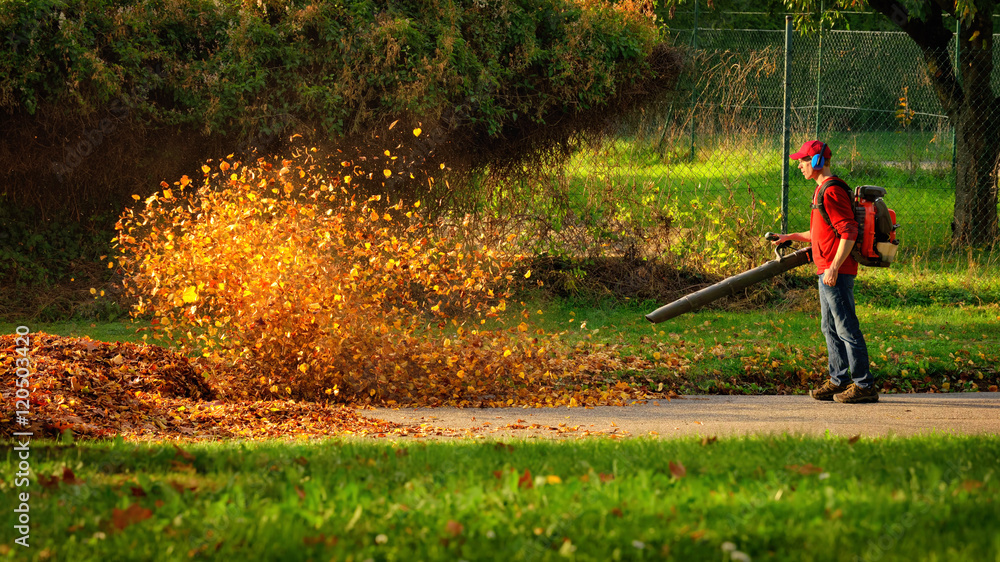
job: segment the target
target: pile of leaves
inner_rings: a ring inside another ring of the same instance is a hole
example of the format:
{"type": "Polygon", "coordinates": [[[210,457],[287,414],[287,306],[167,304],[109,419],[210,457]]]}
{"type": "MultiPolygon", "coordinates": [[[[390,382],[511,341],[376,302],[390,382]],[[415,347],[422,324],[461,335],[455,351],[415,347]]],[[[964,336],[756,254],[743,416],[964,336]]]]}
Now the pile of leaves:
{"type": "MultiPolygon", "coordinates": [[[[28,335],[31,366],[29,407],[24,415],[17,412],[15,377],[5,380],[1,392],[5,409],[0,413],[0,427],[7,433],[30,431],[37,437],[60,437],[69,429],[75,436],[87,438],[109,437],[199,439],[341,435],[400,436],[453,435],[451,431],[419,424],[407,425],[366,418],[355,409],[332,401],[259,400],[228,396],[213,389],[206,380],[221,378],[222,369],[205,359],[191,358],[151,344],[112,343],[40,333],[28,335]]],[[[670,393],[647,393],[637,386],[623,382],[611,383],[587,369],[614,364],[627,368],[628,363],[613,363],[608,350],[589,354],[590,363],[582,362],[575,386],[559,380],[537,389],[541,392],[527,397],[514,392],[482,401],[482,405],[534,405],[619,404],[650,397],[670,397],[670,393]]],[[[19,353],[15,335],[0,336],[0,371],[14,373],[19,353]]],[[[443,402],[430,393],[407,401],[407,405],[460,404],[453,399],[443,402]]],[[[564,428],[549,428],[559,434],[570,431],[564,428]]]]}
{"type": "MultiPolygon", "coordinates": [[[[203,364],[155,345],[99,342],[86,338],[63,337],[40,333],[30,335],[29,356],[31,365],[29,409],[21,416],[15,401],[15,377],[5,381],[2,392],[4,406],[0,422],[5,432],[30,431],[37,437],[60,437],[67,428],[77,436],[98,438],[119,434],[129,437],[177,437],[200,438],[243,437],[388,431],[392,426],[359,416],[351,409],[320,404],[301,404],[288,401],[266,401],[233,403],[216,400],[216,393],[205,381],[203,364]]],[[[1,336],[0,341],[0,371],[13,373],[18,352],[14,336],[1,336]]]]}

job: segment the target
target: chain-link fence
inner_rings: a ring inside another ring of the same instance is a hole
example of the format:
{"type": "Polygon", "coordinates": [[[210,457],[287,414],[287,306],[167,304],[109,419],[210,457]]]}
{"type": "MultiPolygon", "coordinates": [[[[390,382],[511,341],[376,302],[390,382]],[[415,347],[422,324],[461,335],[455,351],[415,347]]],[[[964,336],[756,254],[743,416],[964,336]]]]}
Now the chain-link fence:
{"type": "MultiPolygon", "coordinates": [[[[681,226],[686,213],[701,210],[735,222],[744,234],[786,228],[791,232],[807,230],[815,182],[803,178],[792,161],[784,178],[785,142],[794,153],[804,141],[817,138],[828,142],[833,152],[832,169],[851,185],[879,185],[888,189],[887,202],[898,214],[900,241],[910,250],[955,247],[956,175],[983,173],[983,165],[963,167],[963,147],[928,78],[924,58],[916,44],[902,32],[824,31],[812,34],[788,33],[784,30],[730,30],[696,29],[670,31],[672,43],[687,50],[691,64],[675,95],[616,128],[613,134],[598,145],[578,152],[568,164],[560,181],[603,184],[629,200],[618,203],[620,213],[647,212],[651,220],[681,226]]],[[[997,227],[995,210],[973,218],[965,227],[989,233],[985,236],[967,236],[964,240],[994,239],[997,227]]],[[[996,207],[996,154],[989,156],[990,193],[978,193],[996,207]]],[[[721,235],[707,230],[703,220],[696,235],[705,239],[721,235]]],[[[954,46],[944,56],[956,61],[954,46]]],[[[993,73],[993,82],[1000,85],[1000,73],[993,73]]]]}

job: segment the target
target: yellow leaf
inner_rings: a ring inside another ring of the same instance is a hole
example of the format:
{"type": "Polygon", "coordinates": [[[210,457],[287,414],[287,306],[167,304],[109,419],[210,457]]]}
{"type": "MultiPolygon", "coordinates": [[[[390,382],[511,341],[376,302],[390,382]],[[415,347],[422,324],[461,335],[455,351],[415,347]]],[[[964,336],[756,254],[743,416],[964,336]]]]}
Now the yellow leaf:
{"type": "Polygon", "coordinates": [[[420,128],[416,128],[413,130],[413,134],[418,137],[419,137],[422,131],[420,128]]]}
{"type": "Polygon", "coordinates": [[[344,183],[348,183],[347,184],[351,183],[351,177],[350,175],[346,175],[343,179],[344,183]]]}
{"type": "Polygon", "coordinates": [[[298,370],[299,370],[304,373],[308,371],[309,367],[308,363],[304,363],[299,365],[298,370]]]}
{"type": "Polygon", "coordinates": [[[384,169],[383,172],[384,176],[387,178],[391,177],[392,173],[391,170],[387,169],[384,169]]]}
{"type": "Polygon", "coordinates": [[[525,274],[524,277],[527,278],[525,279],[530,278],[531,274],[531,270],[529,269],[525,274]]]}
{"type": "Polygon", "coordinates": [[[209,166],[205,165],[204,164],[201,168],[204,173],[207,174],[211,171],[211,168],[209,166]]]}
{"type": "Polygon", "coordinates": [[[547,484],[553,485],[557,484],[561,484],[562,482],[561,478],[557,475],[547,475],[546,480],[547,484]]]}
{"type": "Polygon", "coordinates": [[[190,286],[184,290],[182,298],[185,303],[192,303],[198,300],[197,290],[195,286],[190,286]]]}
{"type": "Polygon", "coordinates": [[[169,189],[164,189],[163,192],[164,198],[169,199],[173,198],[172,191],[169,189]]]}
{"type": "Polygon", "coordinates": [[[98,292],[97,291],[95,288],[91,288],[90,291],[91,294],[94,295],[98,292]]]}
{"type": "Polygon", "coordinates": [[[504,353],[503,354],[504,357],[509,357],[512,353],[510,349],[505,349],[504,353]]]}

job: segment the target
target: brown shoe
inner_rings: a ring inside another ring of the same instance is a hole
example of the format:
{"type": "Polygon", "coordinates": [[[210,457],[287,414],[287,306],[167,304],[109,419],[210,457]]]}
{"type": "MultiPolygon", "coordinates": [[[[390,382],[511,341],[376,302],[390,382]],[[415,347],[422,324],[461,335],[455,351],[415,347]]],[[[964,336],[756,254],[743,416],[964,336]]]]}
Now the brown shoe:
{"type": "Polygon", "coordinates": [[[835,394],[841,393],[849,389],[850,384],[840,385],[835,385],[832,381],[828,380],[819,388],[810,390],[810,396],[817,400],[826,401],[832,401],[835,394]]]}
{"type": "Polygon", "coordinates": [[[866,388],[861,388],[852,383],[847,390],[841,393],[836,394],[832,397],[836,402],[843,403],[870,403],[877,402],[879,397],[876,389],[874,385],[866,388]]]}

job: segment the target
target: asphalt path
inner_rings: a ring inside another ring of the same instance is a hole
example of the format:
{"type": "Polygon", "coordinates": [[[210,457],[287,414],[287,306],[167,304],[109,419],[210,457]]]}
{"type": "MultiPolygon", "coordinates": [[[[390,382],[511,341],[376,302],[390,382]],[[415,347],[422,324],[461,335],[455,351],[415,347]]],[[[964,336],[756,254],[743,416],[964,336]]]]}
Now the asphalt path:
{"type": "Polygon", "coordinates": [[[571,438],[588,435],[636,436],[650,435],[666,438],[696,435],[701,437],[765,434],[778,434],[860,436],[906,436],[935,433],[970,434],[1000,434],[1000,393],[973,393],[919,394],[885,394],[874,404],[844,404],[816,401],[804,395],[762,396],[694,395],[621,407],[609,406],[565,408],[424,408],[376,409],[363,412],[365,416],[410,426],[418,436],[490,436],[571,438]]]}

